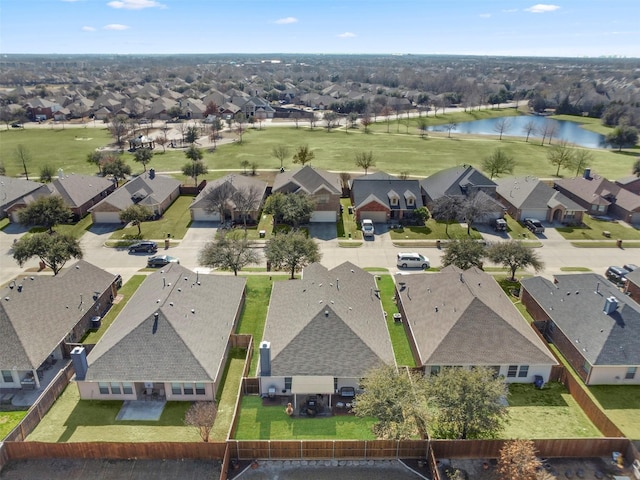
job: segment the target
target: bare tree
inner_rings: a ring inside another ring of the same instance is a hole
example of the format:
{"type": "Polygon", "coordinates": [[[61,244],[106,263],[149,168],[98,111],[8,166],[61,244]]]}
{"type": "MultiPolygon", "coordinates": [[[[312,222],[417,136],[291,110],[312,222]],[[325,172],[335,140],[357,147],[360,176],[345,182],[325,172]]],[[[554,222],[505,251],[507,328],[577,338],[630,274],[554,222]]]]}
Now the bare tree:
{"type": "Polygon", "coordinates": [[[284,168],[283,163],[286,158],[290,156],[290,151],[287,145],[281,144],[272,147],[271,155],[280,161],[281,167],[280,165],[281,172],[284,168]]]}
{"type": "Polygon", "coordinates": [[[127,116],[122,115],[118,115],[111,119],[109,126],[109,130],[113,137],[115,137],[118,147],[122,148],[124,141],[124,137],[128,134],[129,130],[129,125],[127,116]]]}
{"type": "Polygon", "coordinates": [[[508,155],[504,150],[499,148],[493,152],[483,160],[482,167],[485,172],[490,173],[490,177],[491,179],[504,173],[513,173],[515,166],[515,161],[512,156],[508,155]]]}
{"type": "Polygon", "coordinates": [[[340,177],[342,189],[345,190],[349,188],[349,183],[351,178],[351,174],[348,172],[341,172],[339,175],[340,177]]]}
{"type": "Polygon", "coordinates": [[[466,199],[464,202],[462,211],[467,225],[467,235],[470,235],[470,231],[473,225],[473,224],[486,218],[497,209],[497,205],[493,199],[488,195],[480,191],[466,199]]]}
{"type": "Polygon", "coordinates": [[[209,402],[197,401],[191,405],[185,414],[184,421],[185,425],[197,428],[201,437],[204,442],[208,442],[210,433],[213,427],[217,414],[217,407],[215,402],[209,402]]]}
{"type": "Polygon", "coordinates": [[[559,176],[559,172],[560,168],[567,168],[571,167],[574,161],[574,153],[566,141],[562,141],[557,145],[555,145],[548,151],[547,156],[548,159],[552,165],[557,167],[556,176],[559,176]]]}
{"type": "Polygon", "coordinates": [[[154,140],[156,144],[160,145],[163,149],[163,153],[166,152],[166,146],[168,142],[168,141],[165,136],[159,135],[154,140]]]}
{"type": "Polygon", "coordinates": [[[389,106],[385,105],[382,109],[380,113],[385,119],[387,126],[387,133],[390,133],[390,122],[392,110],[389,106]]]}
{"type": "Polygon", "coordinates": [[[226,218],[225,214],[233,204],[233,201],[236,191],[231,182],[227,180],[213,187],[205,194],[204,199],[205,210],[208,212],[217,212],[220,218],[220,222],[224,222],[226,218]]]}
{"type": "Polygon", "coordinates": [[[235,208],[242,218],[245,232],[247,228],[247,220],[248,214],[252,211],[256,211],[260,208],[260,204],[262,199],[262,190],[254,185],[250,185],[250,186],[239,188],[232,197],[232,200],[235,205],[235,208]]]}
{"type": "Polygon", "coordinates": [[[450,139],[451,135],[451,131],[456,129],[457,127],[457,123],[453,122],[452,122],[445,124],[445,128],[448,132],[448,136],[450,139]]]}
{"type": "Polygon", "coordinates": [[[293,112],[290,114],[290,118],[293,119],[293,120],[295,124],[295,128],[298,129],[299,127],[299,122],[301,117],[301,113],[299,112],[293,112]]]}
{"type": "Polygon", "coordinates": [[[331,129],[336,127],[339,123],[339,117],[337,113],[333,112],[325,112],[323,116],[323,120],[325,123],[327,130],[329,133],[331,129]]]}
{"type": "Polygon", "coordinates": [[[531,120],[527,122],[523,128],[523,133],[527,134],[526,135],[526,142],[528,143],[529,138],[531,134],[536,132],[536,126],[535,121],[531,120]]]}
{"type": "Polygon", "coordinates": [[[24,173],[26,180],[29,180],[27,164],[31,162],[32,158],[31,154],[27,148],[23,144],[18,144],[14,152],[14,156],[17,161],[22,164],[24,173]]]}
{"type": "Polygon", "coordinates": [[[245,130],[245,126],[244,125],[246,121],[246,117],[243,112],[239,112],[234,116],[234,120],[236,123],[235,131],[238,136],[238,143],[242,143],[243,139],[243,135],[245,130]]]}
{"type": "Polygon", "coordinates": [[[360,152],[356,153],[355,158],[355,162],[356,166],[363,168],[366,176],[369,168],[375,166],[375,160],[372,151],[367,152],[360,152]]]}
{"type": "Polygon", "coordinates": [[[579,176],[581,172],[593,162],[593,157],[592,153],[585,149],[578,149],[574,151],[572,167],[576,169],[576,176],[579,176]]]}
{"type": "Polygon", "coordinates": [[[369,113],[365,112],[362,117],[360,121],[364,128],[364,132],[368,134],[368,128],[372,123],[371,117],[369,113]]]}
{"type": "Polygon", "coordinates": [[[511,121],[510,119],[506,117],[501,117],[495,124],[493,128],[499,135],[499,140],[503,140],[502,139],[503,134],[510,130],[511,126],[511,121]]]}

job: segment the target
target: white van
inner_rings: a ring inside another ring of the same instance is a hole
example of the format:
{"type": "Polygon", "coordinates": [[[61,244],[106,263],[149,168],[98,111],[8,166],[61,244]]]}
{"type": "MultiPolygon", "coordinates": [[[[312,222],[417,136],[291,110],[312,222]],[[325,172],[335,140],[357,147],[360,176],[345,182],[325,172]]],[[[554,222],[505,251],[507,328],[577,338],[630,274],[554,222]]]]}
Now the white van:
{"type": "Polygon", "coordinates": [[[418,253],[397,253],[397,266],[401,268],[419,268],[426,269],[430,267],[429,259],[418,253]]]}

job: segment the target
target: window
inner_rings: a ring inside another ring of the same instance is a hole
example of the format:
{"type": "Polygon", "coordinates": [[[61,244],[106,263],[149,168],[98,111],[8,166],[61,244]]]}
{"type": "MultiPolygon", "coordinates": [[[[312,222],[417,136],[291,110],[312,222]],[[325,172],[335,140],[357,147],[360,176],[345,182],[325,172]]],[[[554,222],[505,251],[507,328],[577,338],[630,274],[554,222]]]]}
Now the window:
{"type": "Polygon", "coordinates": [[[431,366],[430,369],[430,375],[433,376],[437,376],[440,372],[440,366],[431,366]]]}
{"type": "Polygon", "coordinates": [[[398,198],[396,197],[391,197],[390,200],[390,204],[393,206],[397,206],[398,204],[398,198]]]}
{"type": "Polygon", "coordinates": [[[184,394],[187,395],[193,395],[194,393],[194,385],[189,383],[187,385],[187,383],[183,385],[184,390],[184,394]]]}
{"type": "Polygon", "coordinates": [[[625,377],[625,379],[634,379],[637,371],[637,367],[629,367],[627,370],[625,377]]]}
{"type": "Polygon", "coordinates": [[[587,360],[585,360],[582,367],[584,371],[588,374],[590,373],[591,367],[591,366],[587,360]]]}
{"type": "Polygon", "coordinates": [[[3,382],[8,383],[13,383],[13,376],[11,371],[6,370],[2,370],[2,374],[3,382]]]}
{"type": "Polygon", "coordinates": [[[182,385],[179,383],[172,383],[171,386],[172,390],[172,394],[177,395],[181,395],[182,393],[182,385]]]}
{"type": "Polygon", "coordinates": [[[509,364],[507,377],[511,378],[516,377],[517,372],[518,368],[517,365],[510,365],[509,364]]]}
{"type": "Polygon", "coordinates": [[[413,206],[415,203],[415,199],[413,197],[409,197],[406,199],[408,207],[409,206],[413,206]]]}
{"type": "Polygon", "coordinates": [[[329,203],[329,195],[327,194],[319,194],[315,196],[316,203],[319,204],[325,204],[329,203]]]}
{"type": "Polygon", "coordinates": [[[203,383],[196,383],[195,386],[195,390],[197,395],[205,395],[205,384],[203,383]]]}
{"type": "Polygon", "coordinates": [[[528,375],[528,368],[530,368],[526,365],[524,365],[520,367],[520,369],[518,375],[519,378],[526,378],[528,375]]]}
{"type": "Polygon", "coordinates": [[[113,382],[109,385],[111,385],[111,393],[114,394],[120,394],[121,392],[121,387],[120,383],[114,382],[113,382]]]}
{"type": "Polygon", "coordinates": [[[292,384],[292,377],[285,377],[284,382],[284,389],[287,390],[291,390],[292,384]]]}
{"type": "Polygon", "coordinates": [[[124,394],[132,394],[133,392],[132,384],[128,382],[123,382],[122,385],[122,389],[124,394]]]}
{"type": "Polygon", "coordinates": [[[99,385],[99,393],[102,394],[109,394],[109,383],[99,382],[98,387],[99,385]]]}

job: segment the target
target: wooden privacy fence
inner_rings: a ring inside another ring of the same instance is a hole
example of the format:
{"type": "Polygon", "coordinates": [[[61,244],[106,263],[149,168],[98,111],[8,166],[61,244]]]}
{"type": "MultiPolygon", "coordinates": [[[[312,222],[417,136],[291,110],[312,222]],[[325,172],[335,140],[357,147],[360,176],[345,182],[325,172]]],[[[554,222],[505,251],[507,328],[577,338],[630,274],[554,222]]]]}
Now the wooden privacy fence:
{"type": "Polygon", "coordinates": [[[6,437],[5,441],[9,442],[14,441],[23,441],[35,428],[59,396],[64,390],[73,376],[74,371],[71,363],[68,363],[56,376],[28,411],[24,418],[20,422],[6,437]]]}

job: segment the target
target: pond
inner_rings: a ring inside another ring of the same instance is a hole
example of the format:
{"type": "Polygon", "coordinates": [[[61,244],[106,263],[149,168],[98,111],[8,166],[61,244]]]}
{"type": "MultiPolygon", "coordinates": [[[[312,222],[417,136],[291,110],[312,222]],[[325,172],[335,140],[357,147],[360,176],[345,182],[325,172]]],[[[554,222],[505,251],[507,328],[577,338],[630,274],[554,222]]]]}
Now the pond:
{"type": "MultiPolygon", "coordinates": [[[[585,129],[575,122],[551,119],[547,117],[523,115],[515,117],[504,117],[459,123],[452,133],[474,134],[481,135],[500,135],[496,130],[498,123],[503,120],[507,120],[507,126],[503,132],[503,136],[513,136],[526,137],[527,126],[531,121],[535,127],[530,136],[530,142],[532,138],[541,141],[543,136],[543,131],[552,132],[552,143],[564,140],[572,144],[588,148],[606,148],[605,136],[585,129]]],[[[444,125],[428,127],[428,131],[448,132],[444,125]]],[[[547,140],[549,135],[547,132],[547,140]]]]}

